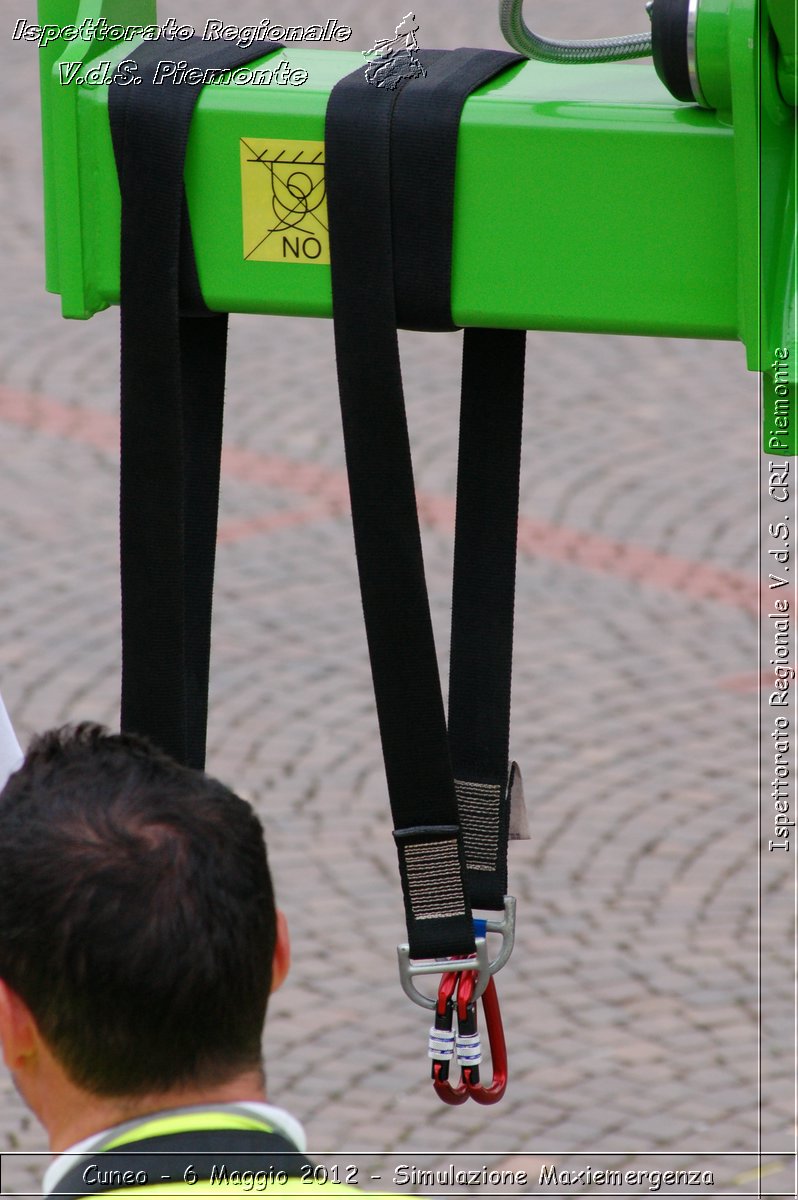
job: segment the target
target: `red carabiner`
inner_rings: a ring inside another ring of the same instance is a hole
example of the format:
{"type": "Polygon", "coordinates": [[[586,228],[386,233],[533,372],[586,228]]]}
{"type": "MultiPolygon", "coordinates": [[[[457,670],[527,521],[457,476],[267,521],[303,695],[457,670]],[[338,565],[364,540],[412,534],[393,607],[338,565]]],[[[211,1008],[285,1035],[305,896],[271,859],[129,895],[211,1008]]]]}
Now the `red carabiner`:
{"type": "Polygon", "coordinates": [[[502,1098],[506,1089],[508,1076],[507,1053],[499,1002],[494,980],[492,975],[482,997],[488,1032],[493,1071],[493,1078],[490,1086],[471,1082],[471,1068],[465,1068],[464,1073],[468,1094],[478,1103],[485,1105],[495,1104],[502,1098]]]}
{"type": "MultiPolygon", "coordinates": [[[[479,1082],[479,1066],[462,1067],[460,1084],[455,1088],[448,1079],[449,1063],[434,1062],[432,1071],[433,1085],[438,1096],[447,1104],[460,1105],[470,1097],[480,1104],[487,1105],[498,1103],[506,1090],[508,1074],[506,1046],[498,997],[493,977],[490,977],[482,999],[486,1018],[493,1069],[492,1083],[486,1086],[479,1082]]],[[[476,1033],[476,1020],[473,997],[476,986],[476,972],[447,972],[441,980],[436,1011],[443,1018],[451,1009],[456,988],[458,1021],[461,1031],[472,1028],[476,1033]]]]}
{"type": "MultiPolygon", "coordinates": [[[[435,1091],[442,1101],[450,1105],[460,1105],[468,1099],[468,1088],[463,1082],[455,1088],[449,1079],[450,1062],[434,1061],[432,1067],[432,1078],[435,1091]]],[[[447,1020],[450,1029],[453,1016],[453,997],[459,981],[459,972],[445,972],[442,977],[439,987],[436,1015],[447,1020]]]]}
{"type": "Polygon", "coordinates": [[[450,1079],[440,1079],[441,1069],[444,1064],[436,1061],[433,1065],[433,1084],[435,1092],[444,1103],[455,1106],[465,1103],[469,1097],[469,1090],[467,1085],[462,1082],[456,1087],[452,1085],[450,1079]]]}

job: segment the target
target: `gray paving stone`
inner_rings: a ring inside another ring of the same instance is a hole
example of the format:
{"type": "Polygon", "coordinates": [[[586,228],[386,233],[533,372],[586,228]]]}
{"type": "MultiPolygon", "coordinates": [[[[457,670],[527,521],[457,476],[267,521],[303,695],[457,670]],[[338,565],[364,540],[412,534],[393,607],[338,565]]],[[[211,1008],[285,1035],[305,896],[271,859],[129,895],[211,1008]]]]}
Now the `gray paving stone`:
{"type": "MultiPolygon", "coordinates": [[[[524,770],[533,841],[511,847],[511,877],[520,912],[517,949],[499,984],[511,1053],[509,1096],[495,1110],[441,1107],[427,1086],[426,1014],[405,1002],[395,978],[394,945],[404,933],[348,516],[341,510],[307,511],[345,478],[329,322],[235,317],[231,322],[226,438],[240,465],[223,479],[215,611],[208,768],[249,796],[265,820],[277,889],[294,935],[294,970],[272,1003],[266,1044],[271,1096],[306,1120],[312,1147],[373,1150],[378,1165],[389,1151],[490,1151],[537,1163],[539,1151],[618,1150],[726,1149],[755,1144],[756,865],[751,840],[755,817],[757,633],[750,602],[756,587],[756,385],[736,345],[530,332],[512,746],[524,770]],[[695,574],[707,567],[735,578],[692,591],[695,574]],[[719,687],[719,681],[751,676],[750,690],[719,687]],[[279,485],[264,467],[266,460],[287,463],[279,485]],[[295,521],[275,529],[268,519],[279,513],[295,521]]],[[[8,281],[0,314],[0,501],[4,515],[0,555],[0,686],[22,734],[81,717],[117,722],[119,665],[114,432],[118,362],[116,313],[67,324],[43,289],[35,51],[5,38],[0,43],[0,250],[8,281]],[[9,418],[8,390],[31,397],[23,422],[9,418]]],[[[431,497],[452,498],[456,469],[455,420],[458,337],[401,334],[418,488],[431,497]]],[[[437,0],[415,6],[429,44],[500,44],[494,5],[482,0],[437,0]]],[[[554,37],[628,32],[642,20],[639,0],[574,1],[540,12],[541,31],[554,37]]],[[[775,1044],[791,1018],[789,913],[778,908],[765,929],[766,1035],[775,1044]]],[[[423,530],[440,657],[448,645],[452,529],[438,524],[423,530]]],[[[403,15],[386,0],[339,0],[335,12],[364,47],[403,15]]],[[[3,1074],[0,1078],[0,1148],[42,1149],[44,1140],[3,1074]]],[[[782,1060],[769,1057],[761,1123],[769,1139],[793,1145],[782,1060]]],[[[219,13],[213,0],[163,0],[161,9],[196,24],[219,13]]],[[[4,1188],[35,1187],[37,1163],[5,1160],[4,1188]]],[[[260,0],[230,0],[224,15],[242,24],[263,17],[260,0]]],[[[322,0],[302,0],[308,21],[331,15],[322,0]]]]}

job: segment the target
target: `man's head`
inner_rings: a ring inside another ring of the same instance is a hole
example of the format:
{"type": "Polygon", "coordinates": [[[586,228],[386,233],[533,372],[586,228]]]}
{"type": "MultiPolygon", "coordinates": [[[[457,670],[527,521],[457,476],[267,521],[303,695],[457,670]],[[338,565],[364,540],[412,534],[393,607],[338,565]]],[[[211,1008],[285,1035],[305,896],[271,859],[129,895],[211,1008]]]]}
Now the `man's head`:
{"type": "Polygon", "coordinates": [[[0,980],[31,1014],[40,1036],[73,1085],[97,1097],[136,1097],[224,1082],[261,1066],[260,1043],[275,954],[276,914],[261,825],[250,806],[215,779],[180,766],[136,736],[109,734],[98,726],[84,725],[44,734],[33,742],[24,761],[0,795],[0,980]]]}

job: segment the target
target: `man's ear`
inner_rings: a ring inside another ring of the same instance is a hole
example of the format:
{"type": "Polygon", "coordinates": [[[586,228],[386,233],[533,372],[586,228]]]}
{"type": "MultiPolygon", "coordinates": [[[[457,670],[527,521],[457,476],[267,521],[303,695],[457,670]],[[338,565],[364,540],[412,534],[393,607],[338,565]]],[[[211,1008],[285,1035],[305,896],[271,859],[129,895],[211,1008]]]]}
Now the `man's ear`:
{"type": "Polygon", "coordinates": [[[271,992],[275,991],[280,987],[288,972],[291,958],[289,933],[285,915],[279,907],[276,911],[276,932],[275,949],[273,958],[271,992]]]}
{"type": "Polygon", "coordinates": [[[0,1042],[5,1062],[10,1071],[16,1072],[35,1054],[38,1042],[38,1032],[36,1023],[29,1009],[20,996],[0,978],[0,1042]]]}

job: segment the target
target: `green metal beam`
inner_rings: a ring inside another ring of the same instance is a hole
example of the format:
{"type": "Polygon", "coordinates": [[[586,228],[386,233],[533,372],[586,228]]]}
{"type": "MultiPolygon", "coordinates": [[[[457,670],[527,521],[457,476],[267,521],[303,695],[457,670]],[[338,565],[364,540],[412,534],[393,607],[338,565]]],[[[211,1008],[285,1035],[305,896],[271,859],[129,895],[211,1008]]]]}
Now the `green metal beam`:
{"type": "MultiPolygon", "coordinates": [[[[672,100],[649,65],[560,66],[528,61],[470,97],[464,110],[458,155],[452,295],[458,324],[742,340],[752,369],[768,367],[774,338],[788,338],[794,273],[792,245],[795,112],[778,92],[778,46],[765,5],[753,0],[702,0],[697,35],[702,82],[717,113],[672,100]],[[760,153],[768,179],[760,195],[760,153]]],[[[201,286],[209,306],[220,310],[330,316],[330,273],[324,259],[297,261],[288,244],[283,261],[254,261],[244,245],[241,142],[323,142],[326,101],[337,79],[365,64],[360,54],[293,45],[252,67],[270,69],[283,60],[308,76],[302,86],[214,83],[204,87],[193,121],[186,170],[186,185],[201,286]]],[[[110,137],[106,84],[64,83],[62,63],[79,61],[106,72],[135,57],[135,43],[61,44],[42,53],[49,287],[60,293],[65,316],[83,318],[119,300],[119,195],[110,137]]],[[[154,2],[39,0],[40,22],[104,15],[123,23],[156,21],[154,2]]]]}

